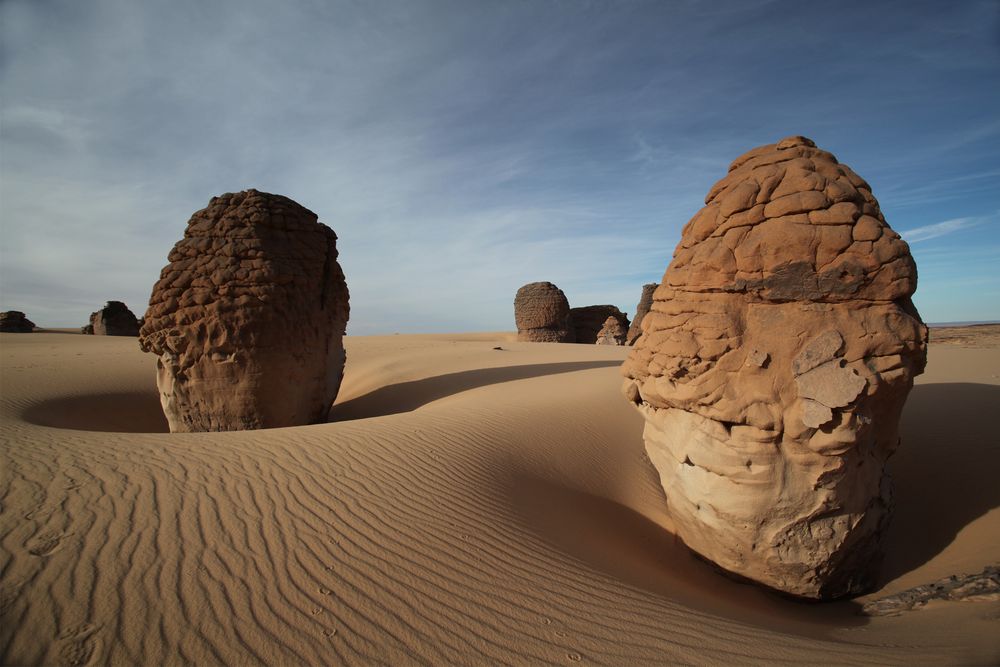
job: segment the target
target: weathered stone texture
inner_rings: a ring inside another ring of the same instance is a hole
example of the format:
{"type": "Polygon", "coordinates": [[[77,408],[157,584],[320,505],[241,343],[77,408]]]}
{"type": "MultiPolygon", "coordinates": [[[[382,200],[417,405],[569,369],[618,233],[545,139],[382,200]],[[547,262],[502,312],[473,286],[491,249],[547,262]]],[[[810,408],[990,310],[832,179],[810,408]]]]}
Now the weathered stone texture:
{"type": "Polygon", "coordinates": [[[653,293],[659,285],[655,283],[651,283],[643,286],[641,297],[636,309],[635,314],[627,333],[626,340],[626,345],[633,345],[642,333],[641,325],[644,318],[651,308],[653,300],[653,293]]]}
{"type": "Polygon", "coordinates": [[[627,332],[620,319],[613,316],[609,316],[604,323],[596,338],[596,344],[601,345],[615,345],[619,346],[624,345],[627,332]]]}
{"type": "Polygon", "coordinates": [[[324,421],[341,384],[345,360],[343,342],[349,311],[347,284],[337,260],[336,235],[311,212],[287,197],[250,190],[213,197],[208,206],[191,217],[184,235],[169,254],[169,262],[154,287],[140,333],[141,349],[159,355],[157,381],[171,431],[213,431],[254,429],[306,424],[324,421]]]}
{"type": "Polygon", "coordinates": [[[23,312],[19,311],[5,311],[0,313],[0,332],[15,333],[29,333],[34,330],[35,324],[29,320],[23,312]]]}
{"type": "Polygon", "coordinates": [[[891,485],[883,466],[899,442],[898,422],[908,391],[925,364],[927,331],[910,300],[918,274],[906,243],[887,225],[867,182],[803,136],[791,138],[755,149],[734,161],[728,174],[709,191],[705,207],[690,220],[643,322],[643,332],[623,367],[625,394],[646,417],[644,437],[648,454],[658,470],[679,535],[689,547],[729,571],[793,595],[823,599],[861,593],[873,585],[881,557],[881,537],[891,509],[891,485]]]}
{"type": "Polygon", "coordinates": [[[126,336],[139,336],[139,322],[133,313],[122,301],[108,301],[102,309],[91,314],[90,323],[81,329],[82,333],[97,335],[126,336]]]}
{"type": "MultiPolygon", "coordinates": [[[[611,305],[592,305],[594,306],[579,307],[570,309],[570,318],[575,334],[575,342],[579,343],[596,344],[604,326],[609,317],[617,320],[625,333],[629,328],[629,321],[626,315],[615,306],[611,305]]],[[[619,345],[624,343],[624,336],[621,343],[614,343],[619,345]]]]}
{"type": "Polygon", "coordinates": [[[554,342],[565,343],[574,341],[573,332],[570,322],[570,309],[564,293],[555,285],[550,282],[533,282],[523,286],[517,291],[514,302],[515,321],[518,331],[518,340],[524,342],[554,342]]]}

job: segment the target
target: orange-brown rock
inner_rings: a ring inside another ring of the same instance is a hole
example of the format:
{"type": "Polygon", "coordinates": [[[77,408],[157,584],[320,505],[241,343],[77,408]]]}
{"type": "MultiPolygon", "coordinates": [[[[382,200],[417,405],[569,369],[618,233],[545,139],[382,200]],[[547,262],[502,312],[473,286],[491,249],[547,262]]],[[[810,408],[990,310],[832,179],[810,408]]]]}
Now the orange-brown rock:
{"type": "Polygon", "coordinates": [[[797,596],[824,600],[859,593],[873,586],[881,558],[881,539],[891,510],[891,484],[883,466],[899,443],[898,421],[908,392],[925,365],[927,330],[909,299],[916,287],[916,268],[906,243],[888,226],[867,182],[804,137],[793,137],[755,149],[734,161],[728,174],[709,191],[705,206],[686,226],[637,341],[623,367],[625,394],[645,416],[645,447],[659,474],[678,533],[689,547],[730,572],[797,596]]]}
{"type": "MultiPolygon", "coordinates": [[[[574,332],[575,342],[580,343],[593,344],[597,343],[609,317],[617,320],[624,334],[628,332],[629,322],[627,316],[614,305],[594,305],[593,306],[579,307],[570,309],[570,317],[574,332]]],[[[621,342],[612,343],[619,345],[624,344],[624,335],[621,335],[621,342]]]]}
{"type": "Polygon", "coordinates": [[[570,322],[570,309],[564,293],[556,286],[550,282],[533,282],[523,286],[517,291],[514,302],[514,311],[519,341],[528,342],[557,342],[562,343],[573,342],[573,332],[570,322]]]}
{"type": "Polygon", "coordinates": [[[163,408],[172,432],[242,430],[307,424],[325,420],[342,380],[345,358],[343,342],[349,311],[347,284],[337,260],[336,235],[311,212],[287,197],[250,190],[213,197],[208,206],[192,215],[184,235],[169,254],[169,262],[154,287],[140,333],[141,349],[158,355],[157,378],[163,408]]]}
{"type": "Polygon", "coordinates": [[[653,299],[653,294],[659,284],[654,283],[650,283],[643,286],[641,297],[636,309],[636,311],[627,333],[626,340],[626,345],[634,345],[635,342],[642,333],[641,324],[645,316],[651,308],[653,299]]]}

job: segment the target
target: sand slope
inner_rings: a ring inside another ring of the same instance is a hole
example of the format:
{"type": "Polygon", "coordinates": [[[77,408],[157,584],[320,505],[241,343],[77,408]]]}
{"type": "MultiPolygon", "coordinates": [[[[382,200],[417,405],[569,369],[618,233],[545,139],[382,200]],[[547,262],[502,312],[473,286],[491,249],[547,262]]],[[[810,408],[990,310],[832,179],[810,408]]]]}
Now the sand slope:
{"type": "MultiPolygon", "coordinates": [[[[862,618],[858,602],[802,605],[730,581],[696,559],[672,538],[663,495],[641,447],[641,420],[619,395],[621,347],[512,343],[510,334],[347,338],[349,366],[332,424],[257,432],[169,435],[158,407],[151,356],[140,354],[133,339],[40,333],[0,335],[0,656],[4,663],[121,664],[478,664],[985,663],[1000,660],[1000,602],[947,603],[893,618],[862,618]]],[[[995,350],[931,347],[929,372],[921,378],[904,415],[903,445],[895,459],[898,503],[883,594],[1000,561],[1000,447],[991,421],[1000,403],[1000,354],[995,350]]]]}

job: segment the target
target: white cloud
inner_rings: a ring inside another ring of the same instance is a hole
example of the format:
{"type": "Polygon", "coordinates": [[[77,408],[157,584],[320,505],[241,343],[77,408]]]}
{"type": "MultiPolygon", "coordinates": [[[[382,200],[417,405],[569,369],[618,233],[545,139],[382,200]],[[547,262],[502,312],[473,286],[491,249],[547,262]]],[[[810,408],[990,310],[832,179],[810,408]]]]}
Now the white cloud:
{"type": "Polygon", "coordinates": [[[962,217],[900,231],[900,235],[909,243],[915,243],[932,239],[969,229],[984,222],[989,218],[979,217],[962,217]]]}

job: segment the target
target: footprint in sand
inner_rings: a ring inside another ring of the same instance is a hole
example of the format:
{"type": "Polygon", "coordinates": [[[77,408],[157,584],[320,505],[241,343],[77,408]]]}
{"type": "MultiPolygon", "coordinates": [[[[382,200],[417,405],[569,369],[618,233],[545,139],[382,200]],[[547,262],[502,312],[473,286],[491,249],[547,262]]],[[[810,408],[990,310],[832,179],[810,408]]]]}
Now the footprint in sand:
{"type": "Polygon", "coordinates": [[[25,545],[30,553],[35,556],[44,557],[49,555],[56,551],[59,547],[63,538],[67,536],[66,534],[51,532],[47,532],[29,539],[25,545]]]}

